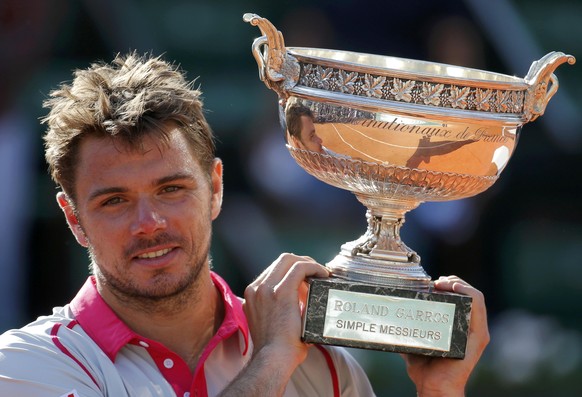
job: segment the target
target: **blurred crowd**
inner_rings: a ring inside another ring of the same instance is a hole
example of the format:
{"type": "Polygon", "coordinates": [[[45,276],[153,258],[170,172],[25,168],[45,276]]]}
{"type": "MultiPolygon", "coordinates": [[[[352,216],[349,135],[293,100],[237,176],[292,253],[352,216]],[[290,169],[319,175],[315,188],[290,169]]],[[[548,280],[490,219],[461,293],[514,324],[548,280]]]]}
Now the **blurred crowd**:
{"type": "MultiPolygon", "coordinates": [[[[208,119],[218,138],[218,152],[225,164],[225,207],[214,228],[213,264],[238,293],[282,251],[309,255],[323,263],[332,258],[343,242],[359,237],[365,230],[365,210],[350,193],[325,185],[307,174],[288,156],[279,122],[275,94],[260,83],[250,47],[259,30],[242,22],[244,12],[253,12],[269,19],[283,34],[286,45],[348,50],[436,61],[525,77],[530,64],[552,50],[581,55],[582,3],[573,1],[509,0],[385,1],[359,0],[273,2],[262,0],[227,1],[145,0],[1,0],[0,5],[0,269],[0,331],[20,326],[70,300],[88,273],[87,255],[72,239],[54,199],[56,189],[47,175],[42,146],[42,100],[75,70],[100,59],[110,60],[116,53],[134,50],[157,53],[177,62],[203,90],[208,119]]],[[[425,203],[407,216],[402,238],[420,254],[426,271],[433,276],[456,273],[486,293],[493,341],[473,381],[473,396],[575,396],[582,386],[582,321],[578,313],[582,299],[582,284],[578,275],[582,254],[582,210],[579,199],[582,176],[582,122],[580,114],[582,83],[580,66],[559,68],[560,88],[541,119],[524,127],[516,153],[499,180],[489,191],[470,199],[445,203],[425,203]]],[[[384,383],[393,390],[401,376],[381,376],[380,368],[390,368],[395,355],[358,351],[380,396],[384,383]]]]}

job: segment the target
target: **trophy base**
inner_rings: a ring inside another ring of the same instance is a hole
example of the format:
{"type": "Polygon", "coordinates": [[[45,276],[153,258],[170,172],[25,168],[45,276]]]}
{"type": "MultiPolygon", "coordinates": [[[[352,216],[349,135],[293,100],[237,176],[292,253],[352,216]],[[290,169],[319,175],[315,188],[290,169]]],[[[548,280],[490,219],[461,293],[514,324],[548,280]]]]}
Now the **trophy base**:
{"type": "Polygon", "coordinates": [[[303,319],[303,329],[302,338],[303,342],[403,353],[410,353],[431,356],[463,359],[465,355],[472,300],[469,296],[427,289],[417,290],[362,283],[332,277],[327,279],[308,278],[309,292],[306,309],[303,319]]]}

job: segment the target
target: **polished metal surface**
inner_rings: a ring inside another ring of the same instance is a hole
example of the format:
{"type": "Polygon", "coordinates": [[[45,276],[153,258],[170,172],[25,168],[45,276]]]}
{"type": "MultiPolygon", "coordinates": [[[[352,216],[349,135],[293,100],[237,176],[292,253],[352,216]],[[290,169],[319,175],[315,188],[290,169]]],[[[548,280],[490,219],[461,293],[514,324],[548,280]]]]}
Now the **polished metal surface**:
{"type": "Polygon", "coordinates": [[[554,51],[533,63],[526,77],[521,78],[458,66],[337,50],[285,47],[283,36],[269,21],[254,14],[245,14],[242,19],[260,28],[263,35],[254,41],[252,51],[258,65],[260,79],[278,95],[282,121],[287,127],[292,120],[293,109],[309,109],[312,116],[298,116],[303,127],[312,132],[310,136],[294,135],[288,128],[285,134],[288,149],[298,164],[313,176],[331,185],[351,191],[367,207],[368,229],[361,238],[343,245],[338,256],[327,265],[336,276],[355,280],[395,286],[426,287],[431,280],[420,264],[420,256],[401,241],[400,231],[406,213],[426,201],[441,201],[465,198],[485,191],[496,181],[514,152],[522,126],[542,115],[548,102],[558,89],[558,81],[553,72],[562,63],[575,64],[575,57],[554,51]]]}

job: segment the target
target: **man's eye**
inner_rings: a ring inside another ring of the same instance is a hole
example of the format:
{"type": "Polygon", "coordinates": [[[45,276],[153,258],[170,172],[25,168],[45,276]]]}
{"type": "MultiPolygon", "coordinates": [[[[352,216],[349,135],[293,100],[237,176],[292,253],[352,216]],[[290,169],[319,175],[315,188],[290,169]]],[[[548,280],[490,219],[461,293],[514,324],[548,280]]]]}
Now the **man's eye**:
{"type": "Polygon", "coordinates": [[[103,206],[107,206],[119,204],[123,202],[123,199],[120,197],[114,197],[107,199],[103,204],[103,206]]]}
{"type": "Polygon", "coordinates": [[[163,192],[168,193],[176,192],[176,191],[180,190],[180,187],[178,186],[168,186],[163,188],[163,192]]]}

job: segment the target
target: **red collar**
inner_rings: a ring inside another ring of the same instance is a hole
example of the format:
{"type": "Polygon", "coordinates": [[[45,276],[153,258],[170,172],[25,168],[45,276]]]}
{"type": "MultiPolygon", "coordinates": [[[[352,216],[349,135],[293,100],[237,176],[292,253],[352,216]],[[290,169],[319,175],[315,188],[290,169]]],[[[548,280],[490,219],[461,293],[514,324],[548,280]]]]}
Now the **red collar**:
{"type": "MultiPolygon", "coordinates": [[[[121,348],[132,341],[145,339],[136,333],[120,320],[98,293],[95,282],[95,278],[90,276],[73,300],[70,305],[77,321],[85,331],[113,361],[121,348]]],[[[231,335],[238,330],[242,333],[244,340],[244,350],[241,354],[246,354],[249,346],[249,333],[247,321],[240,300],[230,289],[226,282],[219,276],[211,271],[212,280],[220,292],[223,299],[225,311],[225,317],[218,331],[207,347],[211,349],[220,341],[231,335]]],[[[202,356],[207,356],[208,352],[202,356]]]]}

